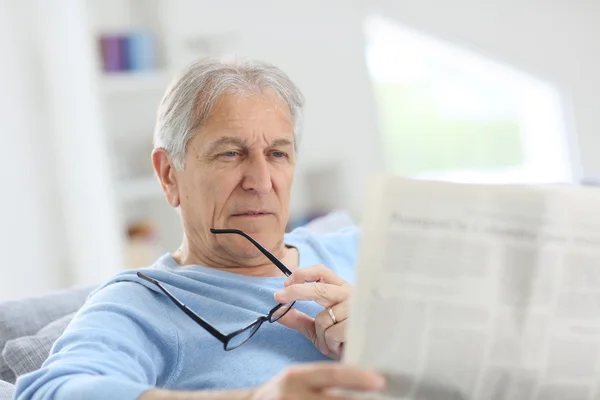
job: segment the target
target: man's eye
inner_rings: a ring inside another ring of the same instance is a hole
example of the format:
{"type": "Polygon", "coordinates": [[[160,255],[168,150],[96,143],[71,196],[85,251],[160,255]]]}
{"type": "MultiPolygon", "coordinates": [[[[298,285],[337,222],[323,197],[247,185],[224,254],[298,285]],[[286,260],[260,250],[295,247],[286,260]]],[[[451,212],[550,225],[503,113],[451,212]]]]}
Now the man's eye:
{"type": "Polygon", "coordinates": [[[287,157],[287,153],[280,151],[274,151],[270,154],[274,157],[277,158],[282,158],[287,157]]]}
{"type": "Polygon", "coordinates": [[[223,153],[220,155],[226,157],[230,157],[232,158],[237,156],[240,154],[236,151],[228,151],[223,153]]]}

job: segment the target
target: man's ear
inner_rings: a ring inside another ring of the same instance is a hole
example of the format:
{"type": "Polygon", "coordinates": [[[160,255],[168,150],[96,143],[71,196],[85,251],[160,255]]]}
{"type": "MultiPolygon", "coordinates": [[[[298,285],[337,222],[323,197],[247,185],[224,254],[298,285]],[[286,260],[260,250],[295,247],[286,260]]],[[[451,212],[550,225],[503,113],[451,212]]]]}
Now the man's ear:
{"type": "Polygon", "coordinates": [[[159,179],[164,193],[169,204],[173,207],[178,207],[180,204],[180,198],[179,187],[177,182],[176,171],[166,150],[162,148],[155,148],[152,153],[152,162],[155,172],[159,179]]]}

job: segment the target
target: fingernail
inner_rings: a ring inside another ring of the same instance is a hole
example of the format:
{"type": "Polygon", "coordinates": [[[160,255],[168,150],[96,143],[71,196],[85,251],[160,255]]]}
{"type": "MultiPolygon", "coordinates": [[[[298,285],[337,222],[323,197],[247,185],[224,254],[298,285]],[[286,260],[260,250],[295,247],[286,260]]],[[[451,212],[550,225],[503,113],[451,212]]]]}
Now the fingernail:
{"type": "Polygon", "coordinates": [[[289,277],[288,279],[286,279],[283,283],[284,286],[286,287],[292,283],[292,281],[289,277]]]}

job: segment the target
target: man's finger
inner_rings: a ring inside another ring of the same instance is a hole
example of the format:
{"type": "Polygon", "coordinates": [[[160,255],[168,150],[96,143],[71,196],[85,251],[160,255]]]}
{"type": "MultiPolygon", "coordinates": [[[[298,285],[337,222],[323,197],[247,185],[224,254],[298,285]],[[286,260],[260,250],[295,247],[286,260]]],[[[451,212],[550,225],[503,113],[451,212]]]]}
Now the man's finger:
{"type": "Polygon", "coordinates": [[[342,322],[334,325],[325,330],[324,335],[324,340],[329,351],[339,359],[341,356],[341,352],[342,346],[345,340],[346,321],[342,322]]]}
{"type": "Polygon", "coordinates": [[[370,391],[383,389],[385,385],[385,381],[382,375],[366,369],[337,363],[322,363],[317,364],[309,364],[298,367],[298,372],[302,377],[305,383],[314,390],[321,390],[329,388],[334,388],[352,390],[370,391]]]}
{"type": "Polygon", "coordinates": [[[337,285],[342,285],[346,283],[343,279],[336,274],[332,270],[321,264],[315,265],[295,270],[285,282],[284,280],[284,286],[288,286],[294,284],[310,282],[322,282],[337,285]]]}
{"type": "Polygon", "coordinates": [[[287,327],[298,331],[301,333],[317,347],[317,337],[315,329],[314,319],[302,312],[292,308],[281,318],[276,322],[278,322],[287,327]]]}
{"type": "Polygon", "coordinates": [[[318,283],[306,284],[296,284],[288,286],[276,292],[275,293],[275,300],[282,304],[300,300],[311,300],[316,302],[324,307],[329,307],[339,303],[349,298],[349,290],[346,288],[332,284],[317,282],[318,283]]]}
{"type": "MultiPolygon", "coordinates": [[[[332,312],[336,320],[336,323],[339,323],[347,319],[349,316],[350,301],[343,301],[331,307],[332,312]]],[[[323,328],[324,330],[328,328],[334,324],[332,317],[329,313],[329,309],[328,308],[318,313],[315,317],[315,324],[323,328]]]]}

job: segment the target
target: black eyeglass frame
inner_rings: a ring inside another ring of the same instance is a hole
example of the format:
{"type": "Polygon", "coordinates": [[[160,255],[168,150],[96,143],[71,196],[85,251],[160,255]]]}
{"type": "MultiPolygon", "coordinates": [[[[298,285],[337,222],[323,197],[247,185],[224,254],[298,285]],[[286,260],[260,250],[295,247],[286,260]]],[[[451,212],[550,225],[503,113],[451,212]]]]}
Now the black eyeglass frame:
{"type": "MultiPolygon", "coordinates": [[[[188,307],[164,287],[159,281],[148,276],[138,271],[137,276],[155,285],[180,309],[194,321],[214,337],[223,343],[224,350],[229,351],[239,347],[250,339],[256,332],[264,322],[273,323],[282,317],[294,306],[295,302],[277,305],[270,310],[268,314],[261,316],[246,326],[229,334],[224,334],[214,327],[195,312],[188,307]],[[248,330],[252,330],[249,336],[235,346],[229,347],[228,346],[232,339],[248,330]],[[289,307],[284,312],[275,319],[273,317],[281,307],[289,307]]],[[[292,273],[279,259],[266,249],[250,236],[241,230],[233,229],[216,229],[210,228],[212,234],[237,234],[243,236],[248,240],[277,267],[285,276],[290,276],[292,273]]]]}

